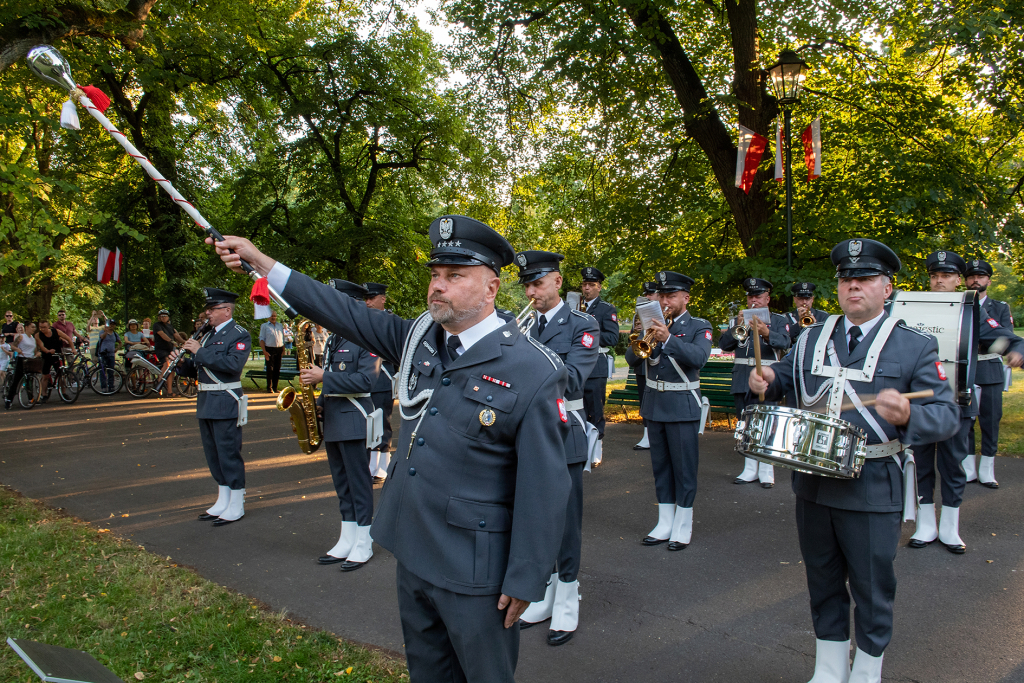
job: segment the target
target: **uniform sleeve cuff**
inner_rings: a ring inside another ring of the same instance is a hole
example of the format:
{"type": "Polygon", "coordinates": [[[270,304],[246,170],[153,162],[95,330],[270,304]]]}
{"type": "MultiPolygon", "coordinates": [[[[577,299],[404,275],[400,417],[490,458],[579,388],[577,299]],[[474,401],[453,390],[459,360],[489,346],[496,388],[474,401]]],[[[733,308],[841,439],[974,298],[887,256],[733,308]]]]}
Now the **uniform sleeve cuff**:
{"type": "Polygon", "coordinates": [[[277,293],[282,293],[285,289],[291,273],[291,269],[277,261],[267,276],[267,282],[277,293]]]}

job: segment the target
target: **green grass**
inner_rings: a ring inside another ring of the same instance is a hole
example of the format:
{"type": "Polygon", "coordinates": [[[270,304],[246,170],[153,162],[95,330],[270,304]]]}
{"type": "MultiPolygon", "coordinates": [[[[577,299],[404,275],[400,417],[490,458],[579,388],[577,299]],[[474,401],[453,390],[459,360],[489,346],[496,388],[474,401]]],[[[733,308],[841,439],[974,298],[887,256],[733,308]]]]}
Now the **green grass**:
{"type": "MultiPolygon", "coordinates": [[[[1003,393],[1003,417],[1000,424],[1000,432],[998,454],[1014,457],[1024,457],[1024,370],[1016,368],[1013,372],[1013,382],[1009,391],[1003,393]]],[[[981,443],[981,435],[979,426],[975,424],[975,438],[976,450],[980,451],[981,443]]]]}
{"type": "MultiPolygon", "coordinates": [[[[111,534],[5,489],[0,489],[0,616],[4,636],[28,639],[87,651],[125,681],[145,680],[234,683],[295,681],[396,682],[408,678],[404,664],[380,652],[349,644],[326,632],[312,630],[264,609],[260,604],[225,589],[111,534]]],[[[0,649],[0,681],[37,681],[37,677],[10,648],[0,649]]]]}

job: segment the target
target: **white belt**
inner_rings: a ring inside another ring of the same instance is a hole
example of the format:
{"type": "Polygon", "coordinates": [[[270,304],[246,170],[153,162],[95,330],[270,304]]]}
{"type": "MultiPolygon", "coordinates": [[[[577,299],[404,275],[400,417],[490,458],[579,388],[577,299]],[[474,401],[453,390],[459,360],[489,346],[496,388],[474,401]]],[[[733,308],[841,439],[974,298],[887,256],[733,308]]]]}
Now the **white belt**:
{"type": "Polygon", "coordinates": [[[898,440],[893,440],[884,443],[868,445],[865,448],[866,453],[864,458],[871,459],[890,457],[895,455],[904,450],[904,445],[898,440]]]}
{"type": "Polygon", "coordinates": [[[655,380],[648,377],[646,380],[647,387],[654,389],[660,392],[669,391],[689,391],[700,388],[700,381],[672,382],[667,382],[659,380],[655,380]]]}
{"type": "Polygon", "coordinates": [[[987,354],[979,354],[978,361],[996,360],[997,359],[1001,360],[1002,356],[996,353],[991,353],[987,354]]]}
{"type": "Polygon", "coordinates": [[[599,353],[602,354],[607,354],[611,349],[611,347],[599,347],[599,353]]]}
{"type": "MultiPolygon", "coordinates": [[[[734,358],[734,364],[738,365],[755,366],[756,364],[756,358],[734,358]]],[[[763,366],[769,366],[779,361],[773,359],[762,359],[761,364],[763,366]]]]}
{"type": "Polygon", "coordinates": [[[564,404],[565,410],[570,412],[584,409],[584,399],[578,399],[576,400],[564,400],[564,404]]]}
{"type": "Polygon", "coordinates": [[[240,382],[224,383],[198,383],[198,391],[215,391],[241,389],[243,384],[240,382]]]}
{"type": "Polygon", "coordinates": [[[354,393],[350,394],[332,393],[327,394],[321,394],[326,397],[345,398],[367,398],[371,397],[371,393],[354,393]]]}

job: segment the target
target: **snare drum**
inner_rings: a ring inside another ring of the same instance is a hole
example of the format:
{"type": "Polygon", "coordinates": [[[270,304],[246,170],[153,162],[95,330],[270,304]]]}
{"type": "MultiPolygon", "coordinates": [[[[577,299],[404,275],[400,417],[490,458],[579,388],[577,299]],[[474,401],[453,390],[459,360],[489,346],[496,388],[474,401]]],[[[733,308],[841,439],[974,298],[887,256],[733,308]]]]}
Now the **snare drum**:
{"type": "Polygon", "coordinates": [[[849,479],[858,478],[865,459],[866,434],[859,427],[849,422],[811,411],[778,406],[754,404],[745,408],[735,429],[736,450],[757,460],[810,474],[849,479]]]}

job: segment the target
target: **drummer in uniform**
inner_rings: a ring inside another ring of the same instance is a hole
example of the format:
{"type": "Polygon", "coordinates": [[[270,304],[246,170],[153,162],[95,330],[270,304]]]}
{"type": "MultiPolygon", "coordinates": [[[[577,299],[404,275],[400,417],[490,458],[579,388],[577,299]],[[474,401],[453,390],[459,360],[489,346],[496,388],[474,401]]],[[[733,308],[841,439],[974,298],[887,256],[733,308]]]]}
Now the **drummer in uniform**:
{"type": "MultiPolygon", "coordinates": [[[[998,354],[980,354],[976,375],[976,385],[980,388],[978,417],[981,433],[981,452],[975,468],[976,443],[973,425],[969,432],[968,453],[964,461],[967,482],[978,481],[985,487],[996,489],[999,485],[994,474],[994,463],[998,448],[999,428],[1002,415],[1002,396],[1005,385],[1004,365],[998,354]]],[[[984,260],[976,259],[968,261],[965,273],[967,288],[978,292],[982,324],[990,317],[1005,329],[1014,330],[1014,323],[1011,310],[1007,302],[995,300],[986,294],[993,272],[992,266],[984,260]]]]}
{"type": "MultiPolygon", "coordinates": [[[[916,529],[907,545],[912,548],[924,548],[937,539],[953,554],[966,553],[966,546],[959,534],[959,511],[966,482],[966,474],[962,464],[968,455],[968,435],[977,414],[977,400],[973,396],[969,405],[959,405],[958,431],[951,438],[931,442],[913,450],[916,464],[919,503],[917,513],[916,529]],[[937,528],[934,498],[935,474],[936,466],[941,476],[941,491],[942,507],[937,528]]],[[[931,292],[956,292],[961,283],[961,276],[966,269],[966,262],[952,251],[936,251],[926,256],[931,292]]],[[[1024,342],[989,316],[973,331],[983,353],[1000,349],[1006,354],[1012,367],[1020,367],[1024,342]],[[993,342],[1001,338],[1006,340],[993,346],[993,342]]],[[[974,389],[978,360],[976,356],[968,359],[967,387],[974,389]]]]}
{"type": "MultiPolygon", "coordinates": [[[[791,326],[784,315],[770,312],[770,325],[756,318],[747,336],[741,343],[736,337],[736,324],[720,335],[719,346],[725,352],[735,352],[731,391],[735,401],[737,418],[739,418],[746,404],[747,378],[755,366],[754,337],[758,339],[761,346],[762,367],[773,365],[791,345],[791,326]]],[[[760,481],[762,488],[772,488],[774,484],[774,469],[771,464],[761,463],[751,458],[746,458],[743,472],[734,480],[734,484],[745,484],[760,481]]],[[[750,277],[743,280],[748,308],[769,308],[772,286],[769,281],[759,278],[750,277]]]]}
{"type": "MultiPolygon", "coordinates": [[[[393,434],[391,419],[394,403],[394,380],[397,370],[392,362],[381,359],[380,370],[377,381],[372,390],[372,400],[375,409],[381,409],[383,416],[383,434],[381,442],[376,449],[370,452],[370,472],[375,481],[382,481],[386,478],[391,456],[391,443],[393,434]]],[[[386,311],[387,286],[379,283],[367,282],[362,285],[367,290],[366,305],[370,308],[386,311]]]]}
{"type": "Polygon", "coordinates": [[[625,355],[630,366],[647,365],[641,414],[649,426],[651,456],[659,514],[658,525],[641,541],[646,547],[668,543],[667,550],[678,551],[687,547],[691,540],[698,465],[698,434],[702,432],[709,405],[700,392],[700,371],[710,356],[712,344],[712,327],[707,320],[694,317],[687,311],[693,279],[686,275],[671,271],[661,271],[656,276],[659,298],[666,320],[672,318],[670,327],[653,320],[651,326],[655,332],[651,353],[646,360],[636,355],[631,344],[625,355]]]}
{"type": "MultiPolygon", "coordinates": [[[[640,409],[642,412],[643,401],[645,393],[646,379],[646,363],[639,363],[634,369],[638,392],[638,399],[640,403],[640,409]]],[[[642,296],[646,298],[650,301],[658,301],[657,284],[654,280],[643,284],[642,296]]],[[[634,445],[633,450],[644,450],[649,449],[649,441],[648,428],[646,424],[646,420],[643,420],[644,426],[644,431],[642,439],[638,443],[634,445]]],[[[635,314],[634,318],[633,331],[642,335],[642,329],[638,328],[639,322],[639,316],[635,314]]]]}
{"type": "Polygon", "coordinates": [[[785,315],[790,328],[790,336],[793,344],[804,328],[800,323],[805,314],[810,314],[816,322],[823,322],[827,319],[829,314],[822,310],[813,308],[815,298],[816,284],[808,282],[795,283],[792,290],[794,309],[785,315]]]}
{"type": "Polygon", "coordinates": [[[582,312],[571,310],[558,295],[563,281],[558,267],[564,256],[557,253],[531,250],[518,253],[514,259],[519,268],[519,283],[525,285],[525,295],[533,300],[534,321],[529,334],[561,358],[568,375],[563,405],[569,416],[570,429],[565,432],[565,457],[572,485],[567,506],[564,529],[555,572],[550,577],[543,599],[530,605],[521,617],[520,626],[525,629],[550,618],[551,623],[547,638],[548,645],[560,646],[572,638],[578,625],[580,596],[578,576],[582,541],[583,472],[588,459],[588,426],[582,412],[584,408],[583,389],[587,378],[598,359],[598,341],[600,332],[596,319],[582,312]]]}
{"type": "Polygon", "coordinates": [[[611,357],[607,353],[619,342],[619,329],[616,307],[600,298],[604,276],[597,267],[586,267],[581,269],[582,282],[581,287],[582,294],[580,308],[597,320],[600,329],[599,354],[597,362],[586,382],[584,390],[584,401],[587,419],[597,430],[599,440],[592,464],[597,467],[601,462],[603,455],[603,441],[605,425],[604,409],[607,380],[611,372],[609,367],[611,357]]]}
{"type": "Polygon", "coordinates": [[[892,249],[874,240],[854,239],[837,244],[830,256],[837,268],[839,305],[845,313],[809,328],[796,347],[781,362],[763,370],[763,379],[753,372],[747,378],[752,396],[763,392],[767,401],[777,400],[793,389],[800,394],[801,408],[819,410],[856,425],[867,434],[867,458],[858,478],[836,478],[793,472],[797,528],[807,578],[816,643],[814,683],[880,683],[883,653],[891,638],[896,580],[893,564],[901,532],[904,447],[946,438],[956,432],[958,413],[952,391],[939,362],[937,341],[888,317],[883,305],[892,291],[891,277],[902,267],[892,249]],[[854,611],[856,654],[850,670],[850,594],[857,605],[854,611]],[[843,409],[861,399],[854,394],[878,394],[875,406],[843,409]],[[932,390],[933,396],[908,400],[900,392],[932,390]]]}

